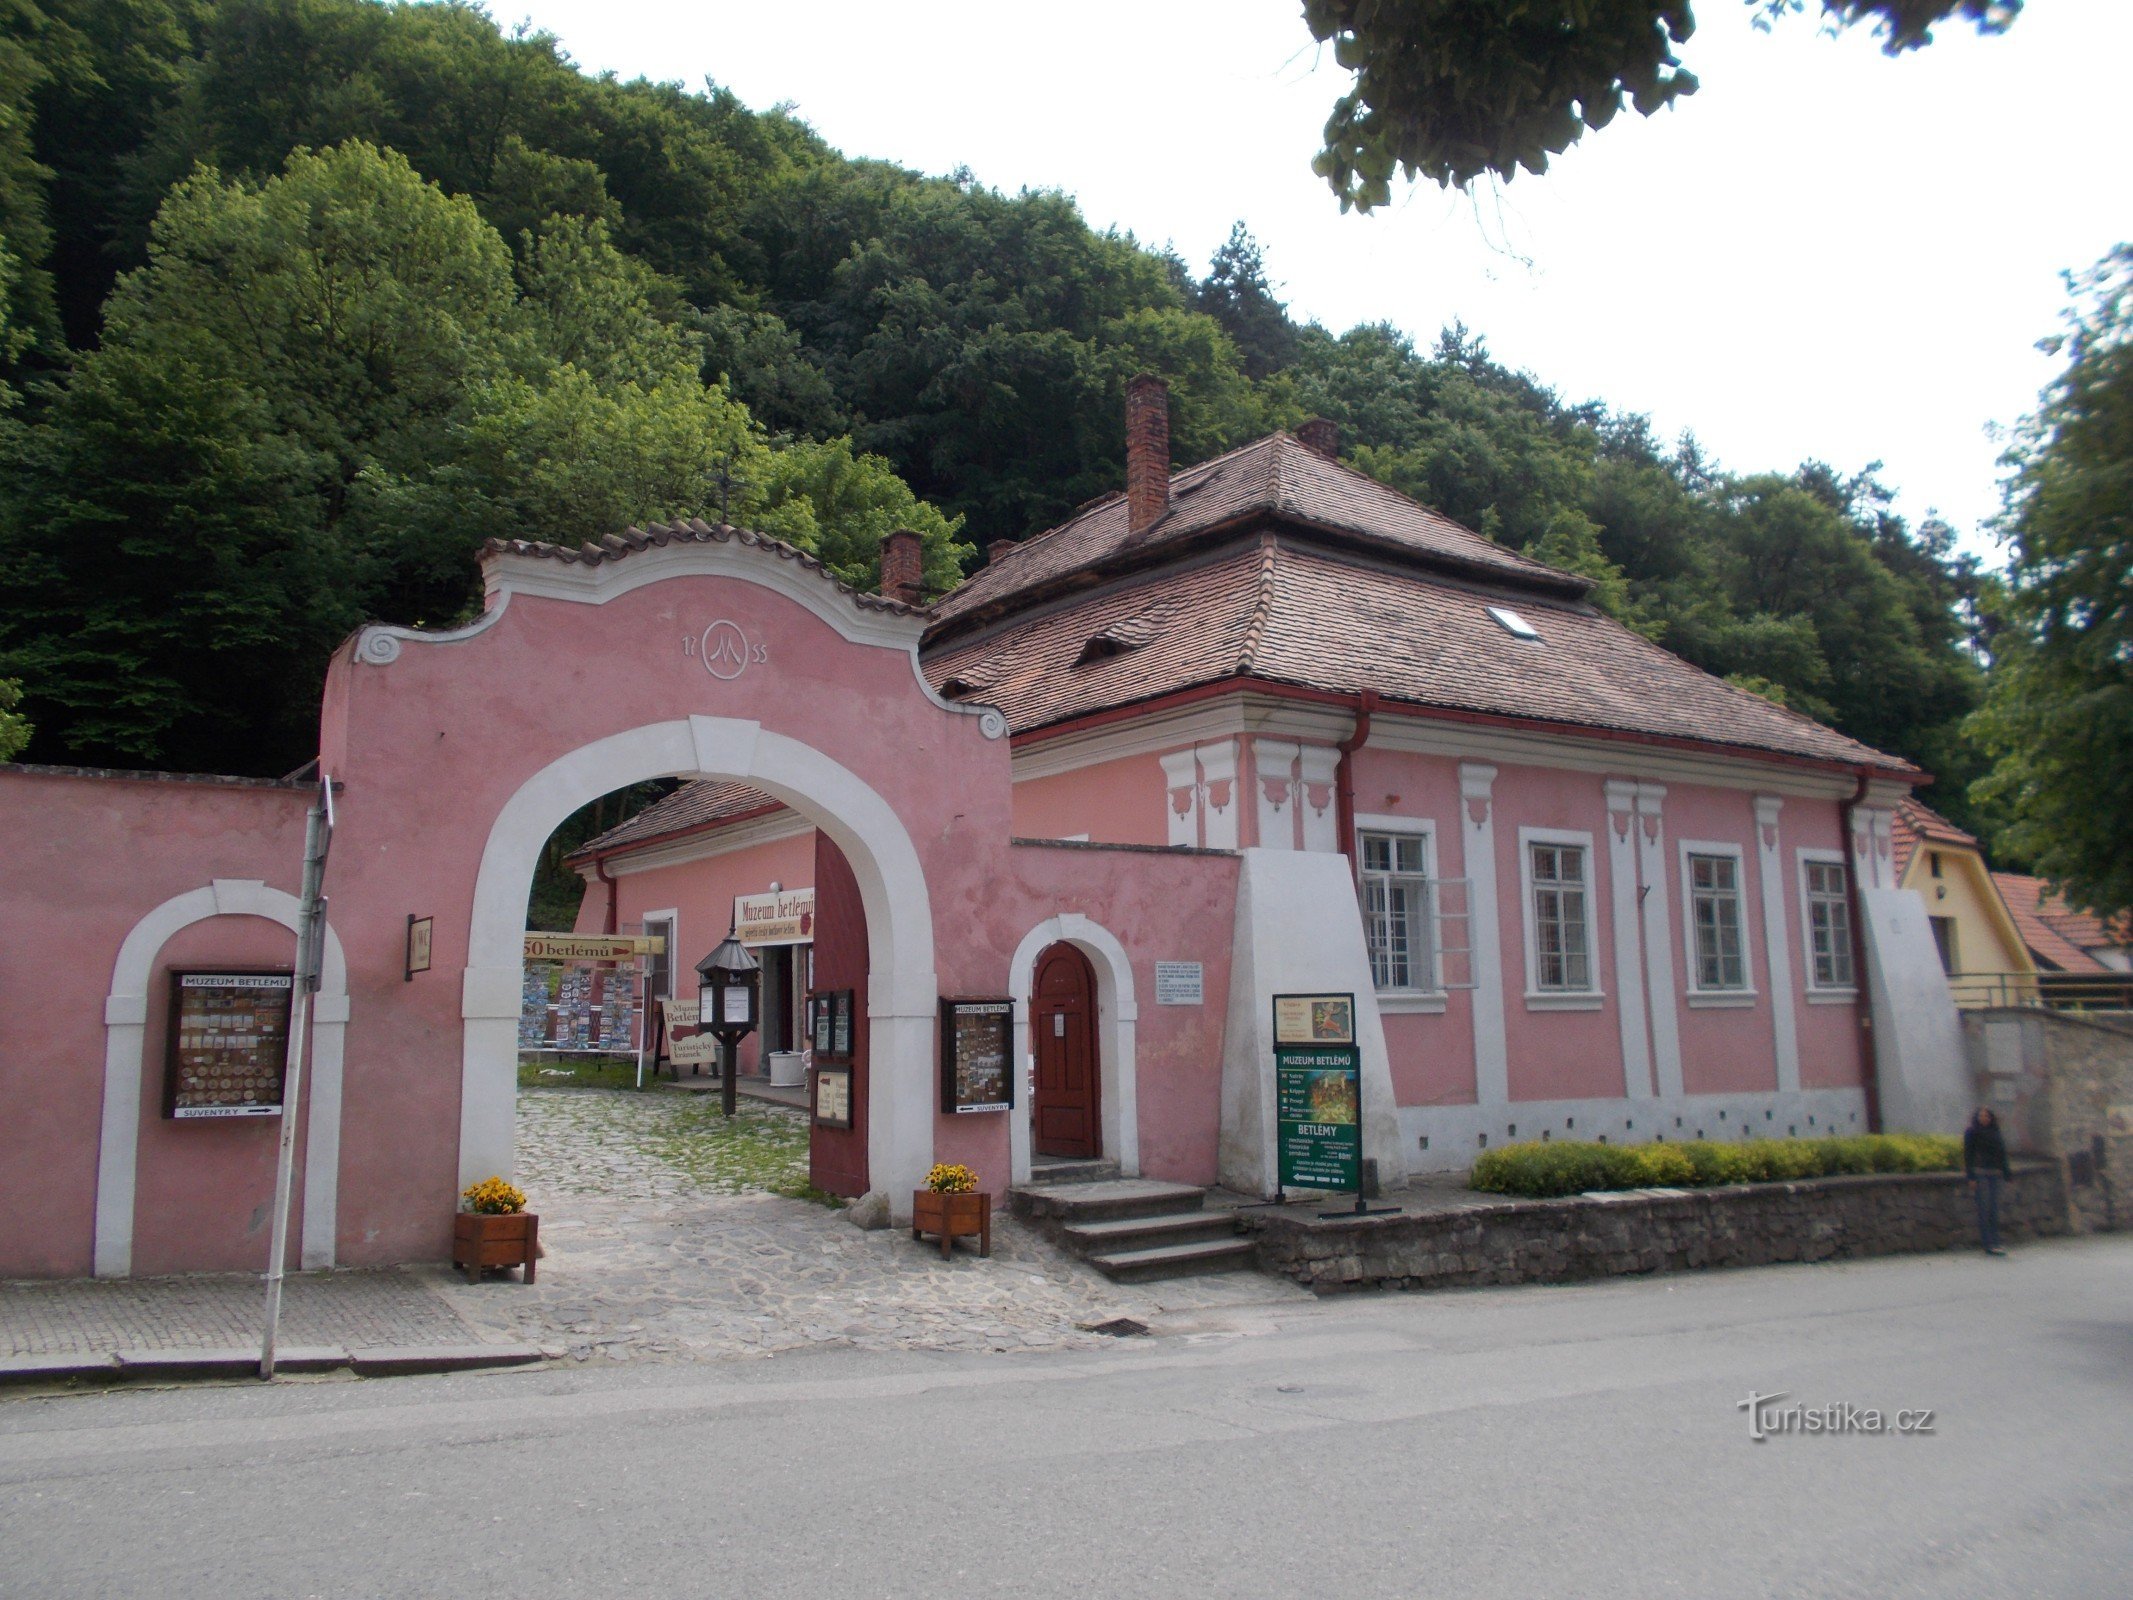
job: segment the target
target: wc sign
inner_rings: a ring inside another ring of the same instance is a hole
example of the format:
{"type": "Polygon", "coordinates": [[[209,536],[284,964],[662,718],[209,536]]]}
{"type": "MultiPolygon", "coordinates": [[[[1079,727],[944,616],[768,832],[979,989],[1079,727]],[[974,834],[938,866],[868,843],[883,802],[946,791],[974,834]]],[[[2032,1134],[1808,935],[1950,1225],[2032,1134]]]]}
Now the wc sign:
{"type": "Polygon", "coordinates": [[[683,636],[682,653],[700,660],[709,674],[722,682],[736,681],[753,665],[768,665],[767,645],[751,641],[739,624],[727,619],[713,621],[700,635],[683,636]]]}

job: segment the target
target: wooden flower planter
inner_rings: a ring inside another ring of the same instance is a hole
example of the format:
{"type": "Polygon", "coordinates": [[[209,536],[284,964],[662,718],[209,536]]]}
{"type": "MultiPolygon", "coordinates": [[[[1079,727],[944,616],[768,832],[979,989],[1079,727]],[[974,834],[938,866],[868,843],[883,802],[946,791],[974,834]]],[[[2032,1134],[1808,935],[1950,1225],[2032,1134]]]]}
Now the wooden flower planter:
{"type": "Polygon", "coordinates": [[[466,1272],[469,1282],[479,1282],[483,1268],[523,1266],[525,1283],[535,1283],[538,1248],[538,1216],[530,1213],[492,1214],[461,1212],[455,1214],[452,1263],[466,1272]]]}
{"type": "Polygon", "coordinates": [[[968,1237],[978,1239],[980,1256],[989,1257],[991,1197],[988,1192],[940,1193],[929,1190],[917,1190],[914,1194],[912,1235],[915,1240],[931,1233],[938,1236],[943,1257],[950,1257],[955,1237],[968,1237]]]}

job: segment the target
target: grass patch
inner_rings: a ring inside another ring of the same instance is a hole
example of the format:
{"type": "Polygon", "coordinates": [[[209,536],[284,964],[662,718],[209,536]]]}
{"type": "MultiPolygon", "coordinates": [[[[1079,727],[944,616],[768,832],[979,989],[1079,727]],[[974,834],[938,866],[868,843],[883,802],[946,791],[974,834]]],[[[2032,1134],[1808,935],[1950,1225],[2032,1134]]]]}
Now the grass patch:
{"type": "Polygon", "coordinates": [[[716,1193],[768,1192],[812,1200],[820,1195],[809,1183],[809,1123],[803,1111],[742,1099],[732,1119],[722,1116],[716,1095],[692,1096],[661,1132],[648,1136],[643,1147],[663,1163],[689,1176],[699,1188],[716,1193]]]}
{"type": "Polygon", "coordinates": [[[1954,1136],[1897,1133],[1818,1138],[1661,1142],[1626,1146],[1567,1140],[1513,1144],[1481,1153],[1471,1171],[1468,1187],[1481,1191],[1542,1198],[1596,1191],[1665,1187],[1674,1188],[1798,1180],[1827,1176],[1960,1170],[1963,1144],[1954,1136]]]}
{"type": "MultiPolygon", "coordinates": [[[[635,1056],[573,1055],[521,1056],[518,1067],[518,1085],[522,1088],[565,1088],[631,1089],[636,1086],[636,1060],[635,1056]]],[[[648,1072],[647,1088],[651,1080],[648,1072]]]]}

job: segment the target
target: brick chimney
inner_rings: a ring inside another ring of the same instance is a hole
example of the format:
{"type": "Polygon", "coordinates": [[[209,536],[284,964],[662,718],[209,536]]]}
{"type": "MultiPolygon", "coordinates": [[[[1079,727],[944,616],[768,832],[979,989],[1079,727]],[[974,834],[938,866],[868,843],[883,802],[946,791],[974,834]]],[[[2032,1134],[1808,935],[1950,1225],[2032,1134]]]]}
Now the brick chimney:
{"type": "Polygon", "coordinates": [[[989,564],[997,562],[1018,547],[1019,541],[1012,539],[999,539],[989,543],[987,547],[987,559],[989,564]]]}
{"type": "Polygon", "coordinates": [[[916,607],[922,605],[922,547],[920,535],[913,530],[899,529],[885,536],[881,542],[880,576],[879,591],[884,597],[916,607]]]}
{"type": "Polygon", "coordinates": [[[1167,384],[1155,375],[1143,373],[1128,382],[1126,406],[1127,462],[1126,498],[1130,533],[1138,533],[1151,525],[1165,513],[1169,503],[1170,455],[1167,384]]]}
{"type": "Polygon", "coordinates": [[[1296,437],[1312,453],[1330,461],[1337,461],[1340,447],[1340,433],[1337,423],[1322,417],[1313,417],[1296,428],[1296,437]]]}

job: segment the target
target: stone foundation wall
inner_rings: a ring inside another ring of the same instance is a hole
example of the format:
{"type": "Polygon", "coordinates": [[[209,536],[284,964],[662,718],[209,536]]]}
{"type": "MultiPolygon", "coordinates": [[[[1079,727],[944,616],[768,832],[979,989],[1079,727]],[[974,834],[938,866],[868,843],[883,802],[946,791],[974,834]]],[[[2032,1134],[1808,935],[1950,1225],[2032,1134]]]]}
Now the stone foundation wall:
{"type": "Polygon", "coordinates": [[[2064,1175],[2071,1225],[2083,1232],[2112,1231],[2133,1223],[2133,1018],[2124,1014],[2056,1012],[2031,1007],[1964,1012],[1963,1025],[1981,1103],[1993,1105],[2007,1129],[2010,1148],[2054,1160],[2064,1175]]]}
{"type": "MultiPolygon", "coordinates": [[[[1321,1293],[1360,1287],[1420,1289],[1569,1281],[1606,1276],[1934,1251],[1976,1245],[1975,1217],[1968,1187],[1960,1174],[1845,1177],[1688,1191],[1636,1191],[1613,1197],[1518,1201],[1462,1209],[1323,1220],[1313,1211],[1240,1210],[1240,1225],[1255,1238],[1261,1270],[1286,1275],[1321,1293]]],[[[2002,1202],[2003,1231],[2010,1241],[2068,1232],[2062,1174],[2055,1164],[2018,1161],[2002,1202]]]]}

